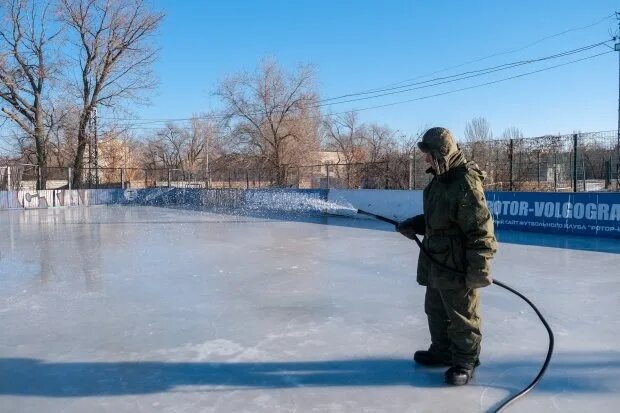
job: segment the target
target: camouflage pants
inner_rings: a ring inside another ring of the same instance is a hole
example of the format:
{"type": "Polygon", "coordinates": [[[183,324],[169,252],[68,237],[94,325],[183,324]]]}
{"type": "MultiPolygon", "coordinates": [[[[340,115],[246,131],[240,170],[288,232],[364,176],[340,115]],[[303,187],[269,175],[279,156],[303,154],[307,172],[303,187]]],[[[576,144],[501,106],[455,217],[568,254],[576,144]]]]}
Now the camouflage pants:
{"type": "Polygon", "coordinates": [[[478,289],[463,288],[459,289],[438,289],[427,287],[425,298],[425,311],[427,315],[431,339],[430,352],[454,365],[465,367],[473,367],[479,357],[481,337],[480,302],[480,294],[478,289]]]}

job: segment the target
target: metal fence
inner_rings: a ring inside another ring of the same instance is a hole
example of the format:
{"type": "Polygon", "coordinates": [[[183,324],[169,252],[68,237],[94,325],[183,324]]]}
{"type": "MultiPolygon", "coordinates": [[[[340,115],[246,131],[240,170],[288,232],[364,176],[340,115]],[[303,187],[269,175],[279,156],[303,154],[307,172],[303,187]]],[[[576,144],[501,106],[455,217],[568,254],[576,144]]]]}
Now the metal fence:
{"type": "MultiPolygon", "coordinates": [[[[143,188],[162,187],[247,189],[252,188],[337,188],[360,189],[423,189],[431,179],[424,160],[424,154],[414,149],[412,153],[395,153],[378,162],[342,164],[327,163],[322,165],[267,167],[242,167],[224,164],[210,171],[161,168],[154,169],[134,168],[98,168],[94,170],[84,170],[80,181],[76,183],[72,167],[54,167],[40,168],[36,165],[16,164],[0,167],[0,190],[70,189],[85,188],[143,188]]],[[[486,189],[497,191],[544,191],[548,192],[620,191],[617,131],[563,135],[551,135],[535,138],[498,140],[461,143],[461,148],[468,159],[476,162],[487,174],[484,184],[486,189]]]]}
{"type": "Polygon", "coordinates": [[[481,168],[487,172],[485,186],[489,189],[501,191],[551,191],[555,192],[612,191],[619,191],[618,160],[618,136],[615,130],[607,132],[579,133],[567,135],[551,135],[535,138],[500,140],[469,143],[463,146],[466,156],[478,163],[481,168]]]}
{"type": "Polygon", "coordinates": [[[178,169],[110,168],[99,168],[91,173],[84,173],[81,180],[76,184],[72,167],[54,167],[40,168],[35,165],[17,164],[0,167],[0,190],[74,189],[81,188],[99,189],[104,188],[147,188],[162,187],[243,189],[256,188],[304,188],[308,189],[331,188],[370,188],[375,189],[392,187],[388,176],[390,163],[386,161],[372,163],[346,164],[328,164],[304,166],[283,166],[279,168],[260,167],[252,168],[227,167],[212,171],[191,171],[178,169]]]}

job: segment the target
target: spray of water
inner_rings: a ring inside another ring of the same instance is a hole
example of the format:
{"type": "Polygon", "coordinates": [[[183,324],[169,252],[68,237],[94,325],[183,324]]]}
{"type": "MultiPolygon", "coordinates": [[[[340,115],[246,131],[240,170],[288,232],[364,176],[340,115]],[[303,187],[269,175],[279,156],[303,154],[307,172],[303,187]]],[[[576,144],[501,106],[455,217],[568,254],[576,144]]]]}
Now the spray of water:
{"type": "Polygon", "coordinates": [[[338,203],[321,198],[319,194],[295,192],[291,191],[255,191],[246,194],[246,198],[245,209],[257,211],[267,211],[306,214],[318,214],[341,215],[349,216],[356,214],[357,210],[349,203],[345,204],[338,203]]]}
{"type": "Polygon", "coordinates": [[[349,217],[356,217],[357,209],[348,202],[337,202],[326,200],[322,192],[303,192],[292,190],[246,190],[212,189],[208,190],[168,188],[166,190],[158,189],[141,191],[133,202],[143,205],[148,205],[197,209],[215,212],[233,213],[239,215],[275,214],[316,215],[335,215],[349,217]]]}

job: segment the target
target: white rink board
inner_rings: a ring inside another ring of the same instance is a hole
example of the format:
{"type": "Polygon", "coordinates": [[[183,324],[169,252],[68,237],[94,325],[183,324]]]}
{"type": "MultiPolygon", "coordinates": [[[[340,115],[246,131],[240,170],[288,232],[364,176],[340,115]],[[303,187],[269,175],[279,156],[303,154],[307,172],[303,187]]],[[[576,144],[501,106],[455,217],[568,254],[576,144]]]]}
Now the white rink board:
{"type": "Polygon", "coordinates": [[[394,219],[401,220],[423,213],[422,196],[422,191],[386,190],[358,190],[330,189],[328,193],[328,200],[337,203],[345,205],[350,204],[356,208],[394,219]]]}

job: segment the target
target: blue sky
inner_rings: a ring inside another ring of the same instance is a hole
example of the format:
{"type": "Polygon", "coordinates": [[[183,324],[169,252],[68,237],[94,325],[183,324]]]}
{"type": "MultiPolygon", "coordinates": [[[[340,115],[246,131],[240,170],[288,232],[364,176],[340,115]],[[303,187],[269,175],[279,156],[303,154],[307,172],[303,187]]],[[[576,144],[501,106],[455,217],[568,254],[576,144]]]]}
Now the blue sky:
{"type": "MultiPolygon", "coordinates": [[[[242,1],[226,0],[188,1],[154,0],[153,5],[167,14],[157,39],[162,49],[155,69],[161,84],[152,96],[150,107],[133,107],[133,113],[140,118],[182,118],[219,107],[212,93],[219,80],[228,74],[242,70],[253,70],[263,57],[274,57],[289,71],[302,62],[316,65],[319,93],[324,98],[384,86],[478,58],[528,45],[550,35],[598,21],[619,9],[617,1],[462,1],[270,0],[242,1]]],[[[547,134],[616,129],[618,104],[618,52],[613,52],[590,60],[489,86],[423,100],[360,112],[362,120],[388,125],[404,133],[414,133],[426,125],[443,125],[461,136],[466,122],[476,116],[484,116],[490,123],[496,136],[509,126],[517,126],[528,136],[547,134]]],[[[502,55],[435,75],[439,76],[488,67],[532,57],[541,57],[607,40],[617,28],[616,18],[611,18],[588,29],[571,31],[517,52],[502,55]]],[[[468,81],[361,102],[336,105],[328,109],[335,112],[411,99],[490,81],[568,61],[564,59],[550,63],[534,65],[468,81]]],[[[612,50],[600,47],[569,59],[581,57],[612,50]]]]}

